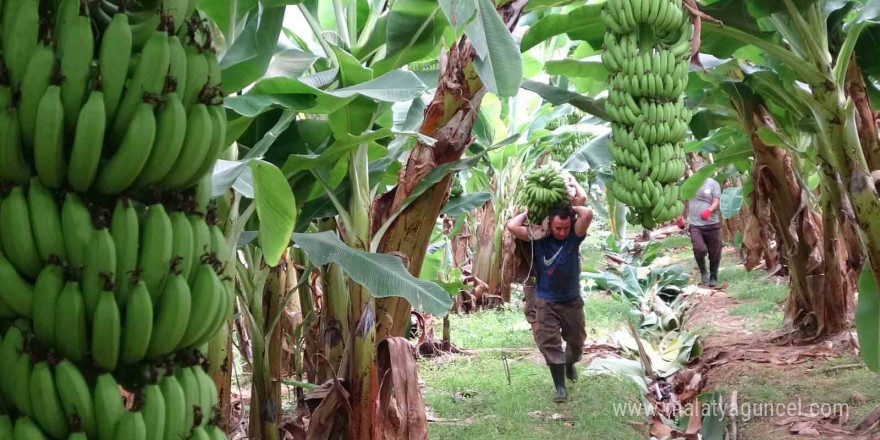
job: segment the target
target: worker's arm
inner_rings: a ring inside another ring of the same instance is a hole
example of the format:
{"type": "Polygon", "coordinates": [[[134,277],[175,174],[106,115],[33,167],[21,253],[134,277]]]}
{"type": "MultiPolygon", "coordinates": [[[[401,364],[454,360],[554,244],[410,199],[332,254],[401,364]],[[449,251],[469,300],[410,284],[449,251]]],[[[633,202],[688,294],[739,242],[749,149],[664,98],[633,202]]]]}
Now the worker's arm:
{"type": "Polygon", "coordinates": [[[593,216],[592,210],[584,206],[576,206],[572,208],[577,217],[574,226],[575,234],[579,237],[585,237],[592,220],[593,216]]]}
{"type": "Polygon", "coordinates": [[[566,179],[566,184],[568,188],[569,197],[571,198],[571,204],[574,206],[584,206],[586,203],[586,192],[573,176],[569,174],[566,179]]]}
{"type": "Polygon", "coordinates": [[[528,212],[525,207],[522,212],[515,215],[507,222],[506,227],[515,238],[524,241],[531,241],[528,231],[528,228],[523,224],[526,218],[528,212]]]}

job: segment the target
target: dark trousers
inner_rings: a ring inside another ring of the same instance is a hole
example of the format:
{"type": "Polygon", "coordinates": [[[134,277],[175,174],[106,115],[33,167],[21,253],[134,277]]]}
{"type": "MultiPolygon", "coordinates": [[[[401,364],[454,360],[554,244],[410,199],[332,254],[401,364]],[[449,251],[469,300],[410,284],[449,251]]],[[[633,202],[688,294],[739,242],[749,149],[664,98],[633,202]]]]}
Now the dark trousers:
{"type": "Polygon", "coordinates": [[[717,277],[718,270],[721,259],[722,246],[721,231],[721,223],[711,225],[699,226],[693,225],[689,226],[689,232],[693,247],[694,256],[701,273],[705,273],[706,269],[705,264],[705,258],[707,254],[709,258],[709,271],[712,277],[717,277]]]}
{"type": "Polygon", "coordinates": [[[564,303],[559,303],[535,297],[535,304],[537,328],[535,334],[535,340],[548,365],[578,362],[581,358],[586,335],[584,309],[584,300],[580,298],[564,303]],[[567,344],[563,350],[563,340],[567,344]]]}

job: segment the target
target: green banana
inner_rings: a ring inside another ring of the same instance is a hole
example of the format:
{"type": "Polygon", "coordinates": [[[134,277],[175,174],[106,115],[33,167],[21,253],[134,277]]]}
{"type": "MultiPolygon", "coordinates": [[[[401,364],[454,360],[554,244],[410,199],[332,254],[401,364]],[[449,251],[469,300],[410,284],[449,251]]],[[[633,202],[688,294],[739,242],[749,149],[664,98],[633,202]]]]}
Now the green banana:
{"type": "Polygon", "coordinates": [[[165,279],[169,271],[173,248],[173,230],[170,219],[162,205],[154,204],[149,207],[147,216],[143,223],[142,238],[143,245],[140,249],[138,261],[138,268],[140,275],[152,297],[154,305],[158,300],[163,290],[165,279]]]}
{"type": "Polygon", "coordinates": [[[82,363],[88,350],[88,338],[87,319],[85,305],[79,283],[75,281],[68,281],[62,290],[56,302],[56,312],[55,337],[56,347],[63,356],[76,363],[82,363]]]}
{"type": "Polygon", "coordinates": [[[64,152],[64,111],[61,98],[61,88],[55,84],[48,86],[38,105],[36,131],[34,141],[34,160],[37,173],[44,185],[57,190],[64,183],[67,170],[64,152]]]}
{"type": "Polygon", "coordinates": [[[207,431],[201,426],[194,429],[190,437],[188,438],[191,440],[211,440],[207,433],[207,431]]]}
{"type": "Polygon", "coordinates": [[[167,93],[165,97],[165,101],[160,107],[156,123],[156,134],[149,158],[143,169],[137,178],[136,185],[143,186],[160,182],[171,169],[180,153],[184,143],[186,132],[187,115],[178,95],[173,93],[167,93]]]}
{"type": "Polygon", "coordinates": [[[30,388],[30,381],[33,365],[29,354],[23,352],[18,354],[12,362],[11,367],[6,374],[11,375],[11,392],[12,399],[19,411],[29,416],[33,415],[33,409],[30,388]]]}
{"type": "Polygon", "coordinates": [[[146,436],[146,428],[143,416],[140,412],[126,411],[120,418],[117,425],[115,434],[113,438],[115,440],[145,440],[146,436]]]}
{"type": "Polygon", "coordinates": [[[208,59],[204,56],[200,47],[191,41],[190,43],[186,44],[184,49],[187,57],[187,75],[183,91],[183,103],[188,113],[190,113],[198,102],[203,89],[209,80],[209,70],[208,59]]]}
{"type": "Polygon", "coordinates": [[[74,268],[81,267],[85,262],[86,253],[93,231],[91,216],[89,210],[79,197],[79,196],[72,192],[68,192],[65,196],[65,200],[61,210],[62,228],[63,237],[69,265],[74,268]]]}
{"type": "Polygon", "coordinates": [[[9,260],[18,271],[30,278],[35,278],[43,267],[43,261],[37,249],[32,228],[28,203],[21,187],[14,187],[0,205],[0,222],[3,226],[0,230],[0,238],[2,238],[3,251],[9,260]]]}
{"type": "Polygon", "coordinates": [[[121,193],[129,187],[135,180],[148,161],[156,135],[156,122],[152,105],[142,101],[138,106],[119,148],[110,160],[103,166],[98,175],[94,186],[98,192],[109,195],[121,193]]]}
{"type": "Polygon", "coordinates": [[[26,184],[31,174],[31,168],[22,155],[22,142],[20,130],[20,122],[19,111],[12,104],[12,92],[9,86],[0,85],[0,179],[22,185],[26,184]]]}
{"type": "MultiPolygon", "coordinates": [[[[6,320],[18,317],[18,315],[14,309],[12,309],[0,296],[0,319],[6,320]]],[[[0,405],[4,404],[2,403],[2,393],[0,393],[0,405]]],[[[0,341],[2,341],[2,337],[0,337],[0,341]]]]}
{"type": "Polygon", "coordinates": [[[20,417],[15,423],[13,439],[18,440],[48,440],[47,438],[33,420],[28,417],[20,417]]]}
{"type": "Polygon", "coordinates": [[[185,278],[178,272],[170,275],[166,282],[160,299],[154,313],[155,317],[147,355],[150,358],[158,358],[168,355],[178,346],[186,330],[192,306],[191,292],[185,278]]]}
{"type": "Polygon", "coordinates": [[[10,416],[6,414],[2,414],[0,417],[0,440],[14,440],[14,430],[12,422],[10,416]]]}
{"type": "Polygon", "coordinates": [[[14,396],[13,391],[13,379],[10,373],[24,347],[24,335],[21,328],[17,325],[12,325],[6,332],[0,346],[0,370],[6,374],[0,375],[0,393],[11,400],[14,396]]]}
{"type": "Polygon", "coordinates": [[[74,432],[66,439],[69,440],[88,440],[87,434],[83,432],[74,432]]]}
{"type": "Polygon", "coordinates": [[[95,179],[103,150],[104,136],[106,125],[105,97],[103,92],[99,90],[93,90],[79,114],[75,131],[73,144],[70,154],[70,161],[68,171],[68,181],[73,189],[80,192],[87,192],[91,187],[95,179]]]}
{"type": "Polygon", "coordinates": [[[183,186],[193,178],[205,159],[211,144],[213,129],[212,119],[205,104],[197,103],[187,117],[185,140],[180,153],[174,164],[162,181],[162,185],[171,188],[177,188],[183,186]]]}
{"type": "Polygon", "coordinates": [[[191,41],[183,47],[186,54],[186,81],[182,89],[183,104],[188,114],[198,102],[199,95],[209,80],[210,70],[210,66],[208,66],[208,60],[202,53],[202,49],[194,42],[191,41]]]}
{"type": "Polygon", "coordinates": [[[4,58],[6,65],[14,84],[18,84],[23,78],[26,72],[27,65],[38,45],[40,21],[39,10],[39,0],[21,0],[14,18],[10,18],[9,27],[4,39],[4,58]]]}
{"type": "Polygon", "coordinates": [[[174,375],[169,375],[161,379],[159,384],[165,404],[166,413],[163,439],[180,439],[185,437],[189,430],[185,426],[186,403],[184,392],[174,375]]]}
{"type": "Polygon", "coordinates": [[[76,419],[89,438],[94,439],[97,434],[97,427],[95,407],[90,390],[85,378],[77,367],[68,360],[63,360],[55,366],[55,377],[58,395],[62,407],[67,420],[72,420],[76,419]]]}
{"type": "Polygon", "coordinates": [[[172,36],[169,40],[170,57],[169,70],[169,75],[174,79],[175,87],[171,93],[175,94],[179,98],[182,106],[182,99],[185,94],[188,68],[186,52],[178,36],[172,36]]]}
{"type": "Polygon", "coordinates": [[[100,292],[94,314],[92,327],[91,348],[92,358],[99,367],[107,371],[115,371],[119,358],[121,335],[121,321],[119,309],[116,303],[114,291],[110,290],[104,290],[100,292]]]}
{"type": "Polygon", "coordinates": [[[112,281],[116,271],[116,247],[111,234],[109,228],[99,228],[93,232],[87,250],[85,263],[82,273],[82,290],[88,317],[90,321],[94,315],[100,293],[104,290],[108,281],[112,281]]]}
{"type": "Polygon", "coordinates": [[[208,150],[198,169],[185,186],[189,187],[198,184],[204,175],[209,174],[220,155],[227,146],[226,142],[227,122],[226,112],[222,105],[212,105],[208,107],[208,111],[211,118],[212,135],[208,150]]]}
{"type": "Polygon", "coordinates": [[[208,68],[208,85],[213,88],[217,89],[218,93],[221,82],[221,74],[222,72],[217,54],[214,50],[210,49],[204,52],[204,56],[206,57],[208,68]]]}
{"type": "Polygon", "coordinates": [[[9,40],[8,36],[12,26],[12,24],[17,15],[18,10],[25,2],[11,1],[4,1],[2,13],[2,29],[0,29],[0,41],[3,53],[8,53],[9,48],[8,46],[9,40]]]}
{"type": "Polygon", "coordinates": [[[171,214],[170,218],[172,226],[174,241],[172,254],[180,270],[184,274],[189,274],[196,256],[194,254],[193,230],[187,217],[183,212],[178,211],[171,214]]]}
{"type": "Polygon", "coordinates": [[[226,268],[231,256],[230,248],[227,244],[226,238],[218,225],[211,225],[209,229],[211,237],[211,248],[221,266],[224,267],[224,273],[227,272],[228,268],[226,268]]]}
{"type": "Polygon", "coordinates": [[[34,299],[33,326],[36,340],[45,348],[55,347],[55,317],[57,300],[65,285],[64,272],[61,264],[50,264],[46,265],[37,278],[34,288],[34,299]]]}
{"type": "Polygon", "coordinates": [[[34,416],[40,427],[50,436],[54,438],[66,438],[69,432],[67,421],[56,391],[56,382],[51,368],[47,362],[41,362],[34,365],[30,379],[30,391],[33,407],[38,410],[34,411],[34,416]]]}
{"type": "Polygon", "coordinates": [[[92,33],[91,21],[88,15],[78,14],[65,25],[59,37],[58,44],[61,69],[64,79],[61,85],[61,97],[64,113],[64,122],[66,133],[72,135],[75,131],[80,111],[83,104],[88,87],[89,71],[94,53],[94,37],[92,33]]]}
{"type": "Polygon", "coordinates": [[[202,264],[197,270],[196,280],[191,290],[192,300],[191,312],[184,335],[178,346],[182,348],[195,346],[196,343],[203,340],[216,316],[221,305],[223,286],[213,267],[208,264],[202,264]]]}
{"type": "Polygon", "coordinates": [[[132,37],[132,46],[135,51],[143,51],[148,47],[150,39],[157,31],[162,22],[160,14],[153,12],[143,17],[135,18],[134,14],[128,17],[132,23],[131,29],[132,37]]]}
{"type": "Polygon", "coordinates": [[[28,206],[33,234],[40,257],[45,261],[50,261],[54,256],[64,262],[67,258],[62,229],[61,214],[57,203],[50,191],[41,184],[37,178],[32,178],[28,194],[28,206]]]}
{"type": "MultiPolygon", "coordinates": [[[[126,91],[122,98],[110,129],[110,139],[117,142],[124,142],[133,127],[136,114],[143,112],[142,106],[145,94],[160,95],[164,87],[170,61],[170,49],[168,43],[168,33],[158,30],[153,32],[143,49],[133,76],[128,83],[126,91]]],[[[143,165],[143,162],[134,173],[135,177],[143,165]]],[[[149,143],[152,147],[152,135],[149,143]]]]}
{"type": "Polygon", "coordinates": [[[122,397],[119,391],[118,384],[111,374],[106,373],[98,376],[95,384],[93,402],[94,402],[97,437],[100,440],[114,440],[117,432],[117,427],[122,425],[121,421],[126,413],[123,403],[122,397]]]}
{"type": "Polygon", "coordinates": [[[54,35],[58,38],[64,38],[63,34],[68,28],[69,23],[80,14],[81,8],[81,0],[59,0],[54,25],[54,35]]]}
{"type": "Polygon", "coordinates": [[[139,237],[139,225],[137,213],[130,199],[122,198],[117,201],[112,215],[111,224],[111,235],[116,248],[116,274],[117,302],[121,308],[125,308],[132,288],[131,281],[131,275],[138,269],[139,237]]]}
{"type": "Polygon", "coordinates": [[[202,261],[202,257],[212,251],[212,239],[210,229],[204,218],[196,215],[190,215],[189,221],[192,228],[193,244],[193,264],[188,273],[184,273],[187,277],[188,283],[191,285],[195,283],[197,272],[198,262],[202,261]]]}
{"type": "Polygon", "coordinates": [[[98,64],[102,79],[105,104],[106,123],[110,124],[116,114],[124,88],[127,77],[129,63],[132,53],[132,34],[127,15],[122,12],[114,15],[108,27],[104,31],[99,52],[98,64]]]}
{"type": "Polygon", "coordinates": [[[211,425],[204,428],[210,440],[228,440],[224,431],[215,425],[211,425]]]}
{"type": "Polygon", "coordinates": [[[196,426],[195,411],[199,406],[200,400],[199,394],[200,390],[198,381],[191,368],[181,368],[176,371],[174,375],[183,391],[185,406],[184,426],[187,431],[196,426]]]}
{"type": "Polygon", "coordinates": [[[36,51],[30,59],[21,82],[20,91],[19,113],[21,125],[21,135],[27,145],[33,145],[35,137],[37,117],[37,112],[40,101],[49,85],[56,62],[55,53],[51,42],[45,37],[42,42],[36,47],[36,51]]]}
{"type": "Polygon", "coordinates": [[[144,282],[138,281],[132,290],[125,309],[125,317],[122,330],[122,336],[120,360],[123,365],[133,364],[141,361],[146,355],[152,334],[154,314],[152,300],[144,282]]]}
{"type": "Polygon", "coordinates": [[[214,383],[210,376],[200,366],[196,366],[192,368],[200,387],[200,396],[202,420],[200,426],[205,426],[213,417],[213,413],[214,409],[219,402],[219,397],[218,392],[214,383]]]}
{"type": "Polygon", "coordinates": [[[166,413],[166,408],[165,399],[159,385],[147,385],[143,391],[143,404],[140,410],[143,417],[146,429],[145,432],[145,440],[164,440],[166,413]]]}

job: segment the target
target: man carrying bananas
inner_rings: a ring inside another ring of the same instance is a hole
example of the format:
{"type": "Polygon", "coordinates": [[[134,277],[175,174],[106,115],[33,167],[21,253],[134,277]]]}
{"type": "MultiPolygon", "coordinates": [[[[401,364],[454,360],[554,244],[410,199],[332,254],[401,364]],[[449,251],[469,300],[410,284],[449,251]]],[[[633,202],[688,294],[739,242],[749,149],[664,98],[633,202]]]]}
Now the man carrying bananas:
{"type": "MultiPolygon", "coordinates": [[[[687,216],[688,230],[692,243],[694,256],[701,274],[701,284],[713,287],[717,285],[718,270],[721,258],[722,245],[721,232],[721,221],[718,209],[721,193],[720,184],[710,176],[703,183],[693,198],[688,201],[687,216]],[[709,270],[707,274],[705,259],[708,254],[709,260],[709,270]]],[[[695,172],[704,166],[703,162],[694,162],[693,167],[695,172]]]]}
{"type": "MultiPolygon", "coordinates": [[[[566,377],[573,381],[577,381],[577,371],[574,364],[580,360],[586,335],[583,300],[581,296],[580,278],[581,268],[579,248],[585,238],[592,219],[592,211],[584,205],[586,197],[582,188],[572,179],[568,181],[570,203],[552,208],[543,223],[548,227],[540,229],[524,225],[528,212],[526,207],[505,225],[512,235],[518,239],[530,243],[532,250],[532,269],[529,273],[537,276],[534,284],[535,300],[526,299],[526,312],[528,317],[531,308],[534,312],[534,334],[535,340],[549,367],[556,391],[555,401],[559,403],[567,401],[566,377]],[[563,340],[567,344],[563,350],[563,340]]],[[[530,289],[527,282],[525,290],[530,289]]]]}

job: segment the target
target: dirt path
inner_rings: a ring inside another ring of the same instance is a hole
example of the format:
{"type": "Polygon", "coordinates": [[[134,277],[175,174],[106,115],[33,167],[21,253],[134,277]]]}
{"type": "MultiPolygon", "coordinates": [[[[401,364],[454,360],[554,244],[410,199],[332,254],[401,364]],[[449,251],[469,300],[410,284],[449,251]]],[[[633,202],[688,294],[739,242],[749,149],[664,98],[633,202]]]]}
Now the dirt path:
{"type": "Polygon", "coordinates": [[[867,396],[853,377],[842,375],[854,370],[865,370],[855,356],[855,335],[849,332],[814,343],[798,344],[782,342],[792,339],[776,331],[749,331],[744,316],[729,313],[741,303],[730,297],[726,291],[700,289],[693,295],[693,306],[688,312],[684,326],[688,330],[711,327],[703,342],[704,352],[698,365],[707,379],[704,391],[725,390],[724,400],[731,408],[736,406],[740,415],[727,424],[739,439],[790,439],[813,438],[846,439],[880,439],[878,432],[854,434],[856,426],[877,402],[867,396]]]}

